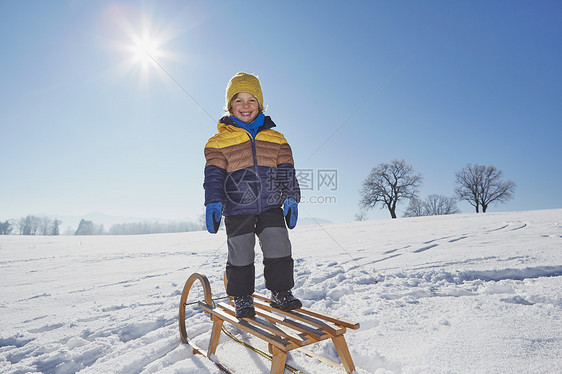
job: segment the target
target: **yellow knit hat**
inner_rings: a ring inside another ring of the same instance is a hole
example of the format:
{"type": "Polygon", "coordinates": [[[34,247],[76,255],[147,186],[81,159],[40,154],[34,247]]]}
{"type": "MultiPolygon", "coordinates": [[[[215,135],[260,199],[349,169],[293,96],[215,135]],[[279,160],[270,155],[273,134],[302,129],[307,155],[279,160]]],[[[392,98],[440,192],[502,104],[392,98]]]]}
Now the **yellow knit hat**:
{"type": "Polygon", "coordinates": [[[242,72],[240,72],[233,77],[232,77],[227,86],[226,91],[226,108],[228,111],[230,102],[235,95],[242,92],[246,92],[251,94],[255,96],[258,100],[260,109],[264,108],[263,100],[263,96],[259,79],[256,76],[242,72]]]}

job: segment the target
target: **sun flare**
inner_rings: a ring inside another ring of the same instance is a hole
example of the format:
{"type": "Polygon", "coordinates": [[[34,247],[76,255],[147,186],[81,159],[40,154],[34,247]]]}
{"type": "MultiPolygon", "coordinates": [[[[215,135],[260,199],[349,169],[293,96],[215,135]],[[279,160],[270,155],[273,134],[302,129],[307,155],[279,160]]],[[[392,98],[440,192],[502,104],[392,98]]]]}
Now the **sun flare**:
{"type": "Polygon", "coordinates": [[[159,48],[160,43],[154,38],[146,35],[142,37],[136,36],[133,37],[131,46],[132,60],[133,64],[140,64],[143,68],[150,66],[150,64],[154,63],[160,53],[159,48]]]}
{"type": "Polygon", "coordinates": [[[138,74],[141,84],[147,84],[151,74],[164,74],[162,64],[167,60],[181,60],[176,53],[172,53],[166,45],[182,32],[170,24],[160,28],[148,14],[133,7],[121,5],[114,5],[109,7],[104,14],[104,21],[108,26],[107,30],[111,32],[110,42],[113,49],[118,52],[122,59],[118,66],[120,73],[125,75],[138,74]]]}

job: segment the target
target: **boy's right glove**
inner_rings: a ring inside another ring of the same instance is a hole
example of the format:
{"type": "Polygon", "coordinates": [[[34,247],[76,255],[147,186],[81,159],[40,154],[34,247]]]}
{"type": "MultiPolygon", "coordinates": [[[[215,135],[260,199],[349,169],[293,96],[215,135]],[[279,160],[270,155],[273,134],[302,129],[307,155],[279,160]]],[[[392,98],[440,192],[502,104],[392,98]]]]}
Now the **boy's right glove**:
{"type": "Polygon", "coordinates": [[[206,204],[206,227],[209,233],[215,234],[218,230],[220,223],[222,214],[222,210],[223,206],[222,202],[215,202],[206,204]]]}
{"type": "Polygon", "coordinates": [[[298,216],[298,204],[296,200],[292,198],[289,198],[284,200],[284,204],[283,215],[285,216],[285,220],[289,229],[293,229],[296,225],[298,216]]]}

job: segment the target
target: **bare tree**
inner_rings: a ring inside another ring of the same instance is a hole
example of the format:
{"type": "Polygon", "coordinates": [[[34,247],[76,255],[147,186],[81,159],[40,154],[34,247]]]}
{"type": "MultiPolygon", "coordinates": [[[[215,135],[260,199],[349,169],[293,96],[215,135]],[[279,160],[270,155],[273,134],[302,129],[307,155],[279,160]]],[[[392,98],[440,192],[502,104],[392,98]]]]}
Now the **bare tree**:
{"type": "Polygon", "coordinates": [[[365,221],[367,218],[367,213],[364,209],[360,209],[360,211],[355,214],[354,219],[356,221],[365,221]]]}
{"type": "Polygon", "coordinates": [[[22,217],[16,220],[16,226],[18,230],[20,235],[24,235],[24,233],[26,229],[26,225],[25,218],[22,217]]]}
{"type": "Polygon", "coordinates": [[[425,215],[441,215],[456,214],[460,212],[456,205],[456,200],[453,198],[451,198],[441,195],[432,194],[427,197],[424,203],[424,211],[425,215]]]}
{"type": "Polygon", "coordinates": [[[423,216],[425,215],[423,203],[420,199],[415,198],[410,200],[409,204],[404,214],[404,217],[418,217],[423,216]]]}
{"type": "Polygon", "coordinates": [[[39,231],[42,235],[46,236],[51,234],[52,232],[52,220],[48,217],[40,217],[38,218],[39,222],[39,231]]]}
{"type": "MultiPolygon", "coordinates": [[[[206,215],[204,211],[203,213],[199,215],[197,219],[196,224],[199,227],[195,229],[199,231],[203,230],[206,230],[206,215]]],[[[223,221],[222,219],[221,222],[223,221]]]]}
{"type": "Polygon", "coordinates": [[[404,199],[413,199],[417,197],[418,189],[421,184],[423,179],[421,174],[415,172],[412,166],[406,163],[405,160],[394,160],[389,163],[380,164],[371,171],[369,175],[364,181],[362,185],[360,207],[366,210],[373,208],[380,203],[389,210],[392,218],[396,218],[396,209],[397,203],[404,199]]]}
{"type": "Polygon", "coordinates": [[[60,233],[60,224],[63,222],[56,218],[55,218],[52,225],[52,229],[51,234],[55,236],[58,236],[60,233]]]}
{"type": "Polygon", "coordinates": [[[424,201],[417,199],[412,199],[404,215],[406,217],[414,217],[436,215],[456,214],[460,212],[456,205],[456,200],[442,195],[433,194],[426,197],[424,201]]]}
{"type": "Polygon", "coordinates": [[[477,214],[481,209],[484,214],[491,203],[504,202],[512,198],[517,184],[510,180],[503,181],[503,172],[494,166],[488,166],[476,164],[467,164],[462,170],[456,173],[456,182],[457,186],[455,192],[459,199],[465,200],[475,207],[477,214]]]}
{"type": "Polygon", "coordinates": [[[28,215],[28,216],[20,218],[17,224],[19,230],[21,235],[36,235],[40,225],[41,220],[38,216],[28,215]]]}
{"type": "Polygon", "coordinates": [[[4,223],[0,222],[0,235],[9,235],[12,231],[13,228],[11,223],[7,220],[4,223]]]}

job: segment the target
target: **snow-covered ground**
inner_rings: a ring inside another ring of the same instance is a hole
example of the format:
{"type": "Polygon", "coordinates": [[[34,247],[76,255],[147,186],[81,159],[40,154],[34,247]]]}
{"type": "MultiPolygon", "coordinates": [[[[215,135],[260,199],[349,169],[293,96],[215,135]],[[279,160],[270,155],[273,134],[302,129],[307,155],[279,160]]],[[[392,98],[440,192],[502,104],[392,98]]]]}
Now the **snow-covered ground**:
{"type": "MultiPolygon", "coordinates": [[[[318,226],[300,226],[291,232],[295,260],[296,294],[306,306],[360,322],[360,330],[349,330],[346,336],[358,373],[562,373],[562,209],[524,212],[472,214],[372,221],[318,226]]],[[[0,236],[1,323],[0,342],[0,372],[91,373],[218,373],[217,367],[180,342],[177,318],[179,301],[184,282],[192,272],[201,272],[209,277],[215,297],[224,295],[222,275],[226,258],[225,234],[211,235],[205,232],[114,237],[40,237],[0,236]]],[[[218,358],[237,373],[269,373],[270,363],[222,334],[217,353],[218,358]]],[[[206,347],[211,323],[196,307],[187,307],[188,334],[201,346],[206,347]]],[[[288,363],[307,373],[336,373],[340,372],[297,351],[289,354],[288,363]]],[[[338,356],[329,340],[312,347],[335,361],[338,356]]],[[[264,291],[260,254],[257,258],[257,290],[264,291]]],[[[264,350],[266,345],[233,328],[236,335],[264,350]]],[[[189,302],[197,300],[200,287],[194,286],[189,302]]]]}

